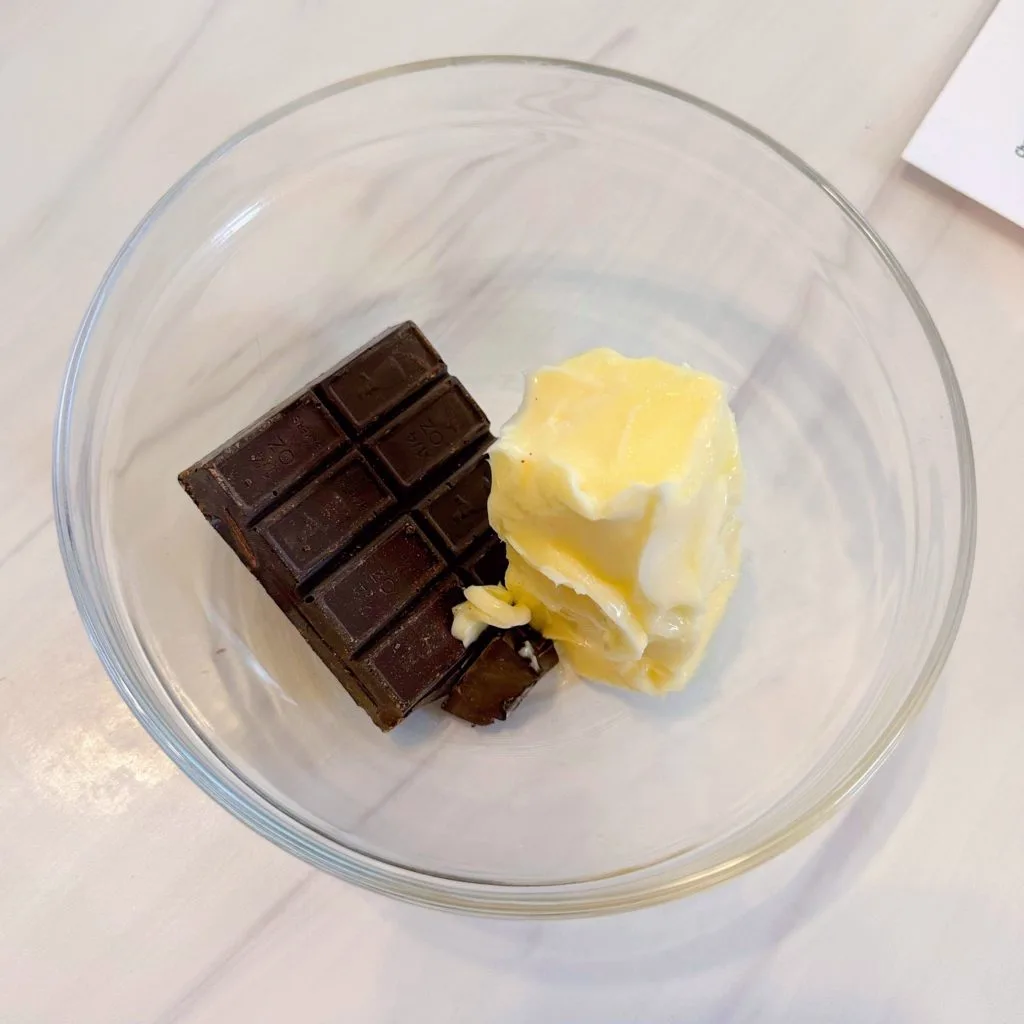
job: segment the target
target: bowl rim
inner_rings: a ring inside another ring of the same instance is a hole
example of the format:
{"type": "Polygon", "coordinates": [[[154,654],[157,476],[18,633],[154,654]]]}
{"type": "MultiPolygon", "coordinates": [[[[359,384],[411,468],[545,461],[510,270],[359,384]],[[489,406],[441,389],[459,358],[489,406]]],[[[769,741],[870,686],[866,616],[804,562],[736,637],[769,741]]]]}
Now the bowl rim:
{"type": "Polygon", "coordinates": [[[661,903],[730,879],[780,854],[820,826],[849,801],[883,763],[930,694],[948,656],[963,616],[973,570],[976,542],[976,481],[971,435],[961,391],[946,347],[921,297],[891,250],[845,196],[784,145],[735,115],[692,94],[641,75],[570,59],[507,54],[447,56],[390,66],[335,82],[291,101],[243,127],[196,164],[162,195],[129,235],[102,278],[77,331],[61,389],[53,437],[53,504],[60,550],[74,600],[90,640],[113,683],[137,719],[168,756],[201,789],[256,832],[310,864],[369,889],[424,906],[495,916],[561,917],[594,915],[661,903]],[[879,736],[829,791],[793,820],[746,851],[703,870],[652,875],[642,866],[592,880],[526,885],[467,879],[411,869],[352,849],[321,834],[269,799],[226,762],[221,762],[235,781],[217,777],[194,752],[189,742],[166,724],[158,708],[136,687],[119,651],[112,621],[91,588],[71,504],[73,470],[70,447],[78,379],[94,327],[115,284],[147,231],[205,169],[250,137],[301,110],[367,84],[442,68],[490,64],[550,67],[616,80],[682,101],[734,127],[772,151],[821,190],[860,232],[892,275],[912,309],[931,348],[946,392],[955,438],[959,470],[961,527],[950,591],[934,643],[909,694],[879,736]]]}

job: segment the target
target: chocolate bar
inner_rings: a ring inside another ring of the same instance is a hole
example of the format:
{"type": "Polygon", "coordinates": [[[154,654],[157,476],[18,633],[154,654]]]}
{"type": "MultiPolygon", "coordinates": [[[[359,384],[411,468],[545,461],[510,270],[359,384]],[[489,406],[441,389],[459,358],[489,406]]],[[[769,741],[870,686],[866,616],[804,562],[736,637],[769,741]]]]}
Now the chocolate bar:
{"type": "Polygon", "coordinates": [[[446,711],[474,725],[485,725],[505,720],[544,673],[554,667],[558,659],[552,642],[530,628],[521,628],[493,636],[451,690],[443,705],[446,711]]]}
{"type": "Polygon", "coordinates": [[[486,506],[491,482],[486,450],[493,440],[484,414],[417,327],[409,321],[387,331],[179,476],[187,493],[354,698],[382,730],[390,729],[422,702],[445,692],[476,658],[490,649],[488,636],[467,649],[451,635],[452,610],[467,583],[497,583],[505,573],[504,546],[488,526],[486,506]]]}

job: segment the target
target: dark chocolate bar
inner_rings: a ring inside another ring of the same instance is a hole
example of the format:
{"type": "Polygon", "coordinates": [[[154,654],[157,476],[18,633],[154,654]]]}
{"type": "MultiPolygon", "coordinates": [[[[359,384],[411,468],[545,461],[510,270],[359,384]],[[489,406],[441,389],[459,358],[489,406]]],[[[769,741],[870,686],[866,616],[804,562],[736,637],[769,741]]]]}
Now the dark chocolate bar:
{"type": "Polygon", "coordinates": [[[504,543],[491,530],[486,540],[465,558],[464,564],[467,572],[476,584],[487,585],[504,581],[508,566],[507,554],[504,543]]]}
{"type": "Polygon", "coordinates": [[[451,634],[452,610],[469,582],[499,583],[504,571],[504,547],[488,525],[486,506],[491,481],[485,451],[493,440],[486,417],[415,325],[407,322],[389,330],[179,476],[184,489],[356,700],[381,729],[390,729],[423,701],[444,691],[486,646],[483,639],[467,650],[451,634]]]}
{"type": "Polygon", "coordinates": [[[487,725],[497,721],[504,721],[543,674],[554,666],[558,660],[553,643],[528,627],[494,635],[452,688],[443,705],[446,711],[474,725],[487,725]]]}

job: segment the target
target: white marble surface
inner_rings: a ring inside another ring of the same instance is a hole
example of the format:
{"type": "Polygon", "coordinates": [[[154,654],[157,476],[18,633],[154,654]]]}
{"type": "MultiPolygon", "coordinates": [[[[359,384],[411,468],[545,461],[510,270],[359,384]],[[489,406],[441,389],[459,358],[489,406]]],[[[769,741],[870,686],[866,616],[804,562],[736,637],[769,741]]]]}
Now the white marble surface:
{"type": "Polygon", "coordinates": [[[406,0],[179,0],[7,0],[0,8],[0,465],[0,1020],[6,1022],[434,1022],[911,1022],[1018,1021],[1024,992],[1024,746],[1021,740],[1024,589],[1018,430],[1024,431],[1024,233],[899,164],[899,152],[991,7],[990,0],[785,0],[440,0],[427,6],[406,0]],[[316,873],[247,831],[175,771],[121,704],[87,643],[64,582],[50,511],[50,429],[55,399],[70,341],[90,294],[122,239],[158,194],[223,137],[262,112],[316,86],[379,66],[448,52],[538,52],[594,60],[666,80],[726,106],[782,140],[836,182],[874,220],[914,278],[945,336],[961,380],[974,430],[980,489],[978,562],[963,629],[937,693],[901,748],[843,818],[794,852],[730,885],[677,904],[616,918],[565,923],[487,922],[403,907],[316,873]]]}

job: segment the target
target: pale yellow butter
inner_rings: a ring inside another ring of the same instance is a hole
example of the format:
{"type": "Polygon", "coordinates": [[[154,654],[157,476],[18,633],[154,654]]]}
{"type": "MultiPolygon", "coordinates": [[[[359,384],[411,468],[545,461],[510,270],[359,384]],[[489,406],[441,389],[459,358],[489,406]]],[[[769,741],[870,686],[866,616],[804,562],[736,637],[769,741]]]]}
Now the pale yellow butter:
{"type": "Polygon", "coordinates": [[[505,583],[513,601],[529,608],[532,625],[557,643],[560,658],[584,677],[648,692],[680,689],[690,678],[735,586],[740,560],[738,506],[742,491],[742,471],[735,424],[722,385],[712,377],[652,358],[633,359],[599,348],[532,375],[519,413],[506,425],[491,452],[492,479],[488,518],[508,547],[509,567],[505,583]]]}
{"type": "Polygon", "coordinates": [[[481,635],[487,626],[508,629],[529,624],[531,614],[528,607],[514,603],[512,596],[505,587],[498,585],[470,586],[463,591],[467,600],[453,607],[452,635],[468,647],[481,635]]]}

